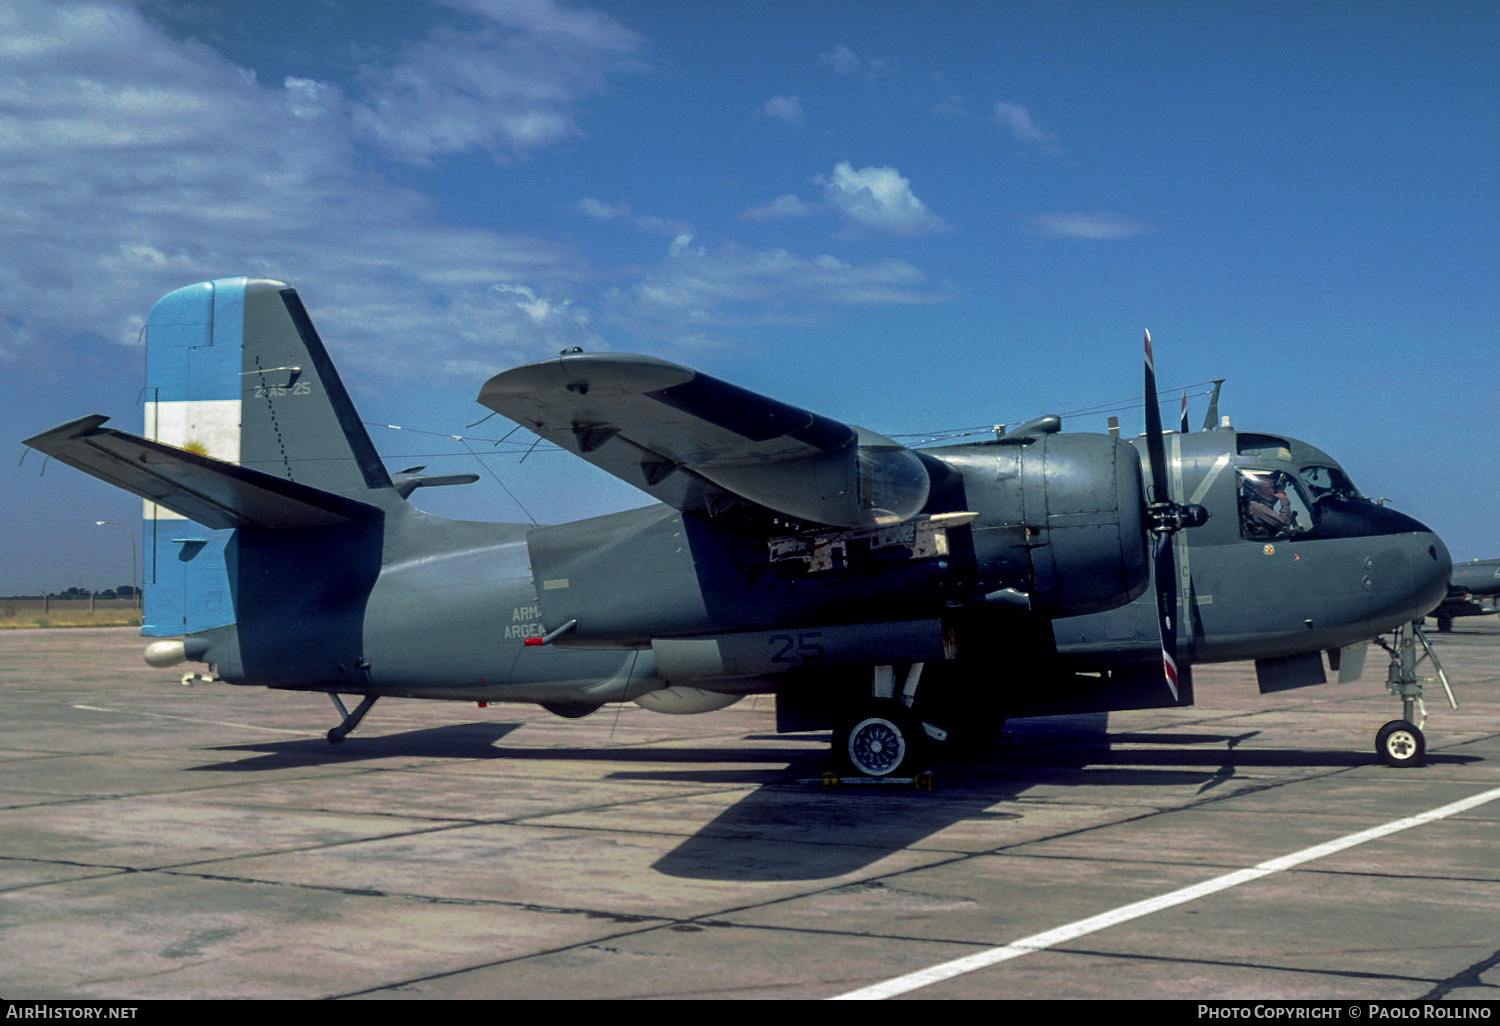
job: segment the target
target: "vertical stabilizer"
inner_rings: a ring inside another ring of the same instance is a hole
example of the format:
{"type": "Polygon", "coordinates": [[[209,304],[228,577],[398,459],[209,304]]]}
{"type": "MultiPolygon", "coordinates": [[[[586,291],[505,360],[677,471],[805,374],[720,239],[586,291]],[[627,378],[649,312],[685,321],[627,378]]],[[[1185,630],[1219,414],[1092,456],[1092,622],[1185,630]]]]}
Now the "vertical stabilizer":
{"type": "MultiPolygon", "coordinates": [[[[152,309],[146,329],[145,437],[328,492],[380,505],[395,490],[295,290],[277,281],[229,278],[187,286],[163,297],[152,309]]],[[[235,617],[226,559],[231,530],[211,530],[148,501],[145,510],[146,561],[144,634],[171,636],[233,624],[235,617]]]]}

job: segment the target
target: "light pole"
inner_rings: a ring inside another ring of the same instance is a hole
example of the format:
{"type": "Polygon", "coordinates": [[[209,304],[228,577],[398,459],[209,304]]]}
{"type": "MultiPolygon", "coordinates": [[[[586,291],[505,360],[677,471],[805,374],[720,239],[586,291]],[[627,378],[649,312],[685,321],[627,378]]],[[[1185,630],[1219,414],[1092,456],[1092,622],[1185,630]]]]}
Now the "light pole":
{"type": "Polygon", "coordinates": [[[124,525],[116,522],[96,521],[96,526],[116,526],[124,530],[130,539],[132,558],[132,565],[131,584],[134,591],[134,597],[138,615],[141,610],[141,591],[136,578],[136,547],[133,533],[124,525]]]}

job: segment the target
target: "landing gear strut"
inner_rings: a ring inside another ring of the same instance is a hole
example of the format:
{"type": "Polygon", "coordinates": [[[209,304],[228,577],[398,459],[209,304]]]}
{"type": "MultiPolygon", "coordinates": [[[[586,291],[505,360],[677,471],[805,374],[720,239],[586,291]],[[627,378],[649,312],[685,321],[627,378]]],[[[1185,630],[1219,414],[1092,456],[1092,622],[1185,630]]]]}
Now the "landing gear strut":
{"type": "Polygon", "coordinates": [[[332,744],[341,743],[345,737],[355,729],[378,699],[375,695],[366,696],[351,714],[346,708],[337,693],[330,692],[329,696],[333,704],[343,717],[342,723],[327,732],[327,740],[332,744]]]}
{"type": "Polygon", "coordinates": [[[1403,706],[1402,719],[1388,721],[1376,734],[1375,753],[1389,766],[1398,767],[1421,766],[1425,757],[1425,740],[1422,729],[1427,717],[1423,695],[1426,679],[1417,675],[1419,664],[1425,659],[1430,659],[1436,678],[1442,685],[1452,709],[1458,708],[1444,670],[1418,622],[1409,622],[1396,629],[1390,645],[1382,638],[1375,639],[1391,656],[1387,679],[1387,690],[1401,698],[1403,706]],[[1419,644],[1424,653],[1419,655],[1417,648],[1419,644]]]}

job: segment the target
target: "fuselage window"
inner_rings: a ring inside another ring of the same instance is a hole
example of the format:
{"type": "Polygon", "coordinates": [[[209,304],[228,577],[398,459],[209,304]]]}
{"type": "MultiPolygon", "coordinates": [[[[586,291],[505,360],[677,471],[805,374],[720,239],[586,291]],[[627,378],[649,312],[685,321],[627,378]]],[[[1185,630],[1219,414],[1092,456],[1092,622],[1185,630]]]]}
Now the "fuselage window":
{"type": "Polygon", "coordinates": [[[1239,473],[1239,508],[1242,536],[1252,539],[1264,539],[1293,537],[1312,529],[1315,523],[1310,504],[1292,475],[1281,471],[1241,469],[1239,473]]]}

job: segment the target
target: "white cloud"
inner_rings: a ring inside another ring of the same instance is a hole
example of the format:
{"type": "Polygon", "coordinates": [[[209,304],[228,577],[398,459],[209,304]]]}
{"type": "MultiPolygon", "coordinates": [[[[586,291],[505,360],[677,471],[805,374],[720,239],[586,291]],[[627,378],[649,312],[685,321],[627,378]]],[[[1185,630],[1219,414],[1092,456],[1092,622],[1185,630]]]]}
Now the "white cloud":
{"type": "Polygon", "coordinates": [[[847,45],[840,43],[831,51],[820,54],[819,60],[821,64],[832,68],[835,74],[845,76],[856,74],[862,66],[862,62],[847,45]]]}
{"type": "Polygon", "coordinates": [[[1020,141],[1054,155],[1061,153],[1054,137],[1037,124],[1026,107],[1020,104],[1006,101],[997,101],[994,106],[995,119],[1003,126],[1009,130],[1013,137],[1020,141]]]}
{"type": "Polygon", "coordinates": [[[809,216],[818,212],[821,208],[814,204],[809,204],[794,194],[784,194],[768,202],[748,209],[738,215],[742,221],[769,220],[809,216]]]}
{"type": "Polygon", "coordinates": [[[629,216],[630,210],[628,204],[610,204],[594,198],[586,197],[578,202],[577,206],[580,212],[594,219],[607,221],[629,216]]]}
{"type": "Polygon", "coordinates": [[[586,198],[578,202],[577,208],[588,217],[603,221],[626,220],[642,231],[659,235],[674,236],[692,232],[691,226],[683,222],[652,215],[636,215],[628,203],[610,204],[594,198],[586,198]]]}
{"type": "Polygon", "coordinates": [[[1149,233],[1154,229],[1144,223],[1112,213],[1083,214],[1079,213],[1040,215],[1030,219],[1030,223],[1047,235],[1055,237],[1097,240],[1113,240],[1129,238],[1149,233]]]}
{"type": "MultiPolygon", "coordinates": [[[[266,84],[201,43],[173,40],[124,3],[15,0],[0,10],[0,224],[0,356],[41,353],[56,340],[100,338],[127,345],[137,342],[144,314],[161,294],[195,281],[244,274],[282,279],[298,287],[325,338],[356,376],[378,380],[405,375],[419,363],[428,376],[536,360],[571,345],[609,348],[599,328],[641,330],[643,340],[682,339],[698,328],[756,324],[848,304],[918,303],[943,298],[912,265],[893,260],[861,265],[696,243],[691,226],[594,197],[578,201],[579,212],[674,240],[654,269],[591,267],[566,243],[444,223],[426,197],[385,177],[359,146],[365,137],[350,116],[350,99],[337,86],[297,75],[266,84]]],[[[511,33],[546,24],[551,54],[576,41],[584,64],[598,57],[605,21],[536,2],[471,6],[511,33]]],[[[454,128],[449,142],[476,150],[512,145],[494,134],[454,128]]],[[[417,46],[428,66],[439,65],[439,33],[417,46]]],[[[533,85],[543,95],[558,84],[556,69],[542,69],[533,85]]],[[[472,40],[452,39],[458,57],[474,54],[472,40]]],[[[604,35],[617,55],[632,38],[604,35]]]]}
{"type": "Polygon", "coordinates": [[[561,7],[550,0],[449,0],[449,5],[474,15],[473,24],[462,28],[441,26],[409,48],[398,65],[381,74],[367,96],[350,108],[355,125],[393,157],[417,165],[429,164],[438,157],[479,149],[502,161],[583,133],[577,123],[578,106],[584,98],[603,91],[608,74],[637,67],[641,38],[603,13],[561,7]]]}
{"type": "Polygon", "coordinates": [[[336,85],[288,75],[284,80],[287,108],[294,116],[307,120],[316,120],[341,114],[344,102],[342,92],[336,85]]]}
{"type": "Polygon", "coordinates": [[[761,112],[770,117],[794,125],[801,125],[804,119],[804,113],[799,98],[794,95],[780,95],[769,98],[762,106],[761,112]]]}
{"type": "Polygon", "coordinates": [[[889,59],[876,57],[861,57],[845,44],[839,43],[832,50],[819,54],[819,63],[830,68],[837,76],[848,77],[863,74],[867,77],[873,77],[887,68],[890,64],[889,59]]]}
{"type": "Polygon", "coordinates": [[[951,298],[946,290],[933,287],[919,269],[906,261],[890,259],[855,265],[826,254],[809,259],[782,249],[750,250],[731,244],[712,249],[693,245],[688,237],[673,242],[668,259],[629,289],[617,289],[608,296],[607,311],[614,322],[638,335],[667,335],[680,342],[703,341],[717,331],[749,325],[804,322],[829,306],[889,305],[940,302],[951,298]]]}
{"type": "MultiPolygon", "coordinates": [[[[280,278],[300,287],[323,332],[371,370],[397,372],[418,348],[434,356],[479,347],[498,365],[560,348],[529,311],[490,287],[499,282],[525,282],[545,295],[567,291],[584,275],[575,258],[554,242],[439,225],[426,198],[374,175],[359,158],[334,87],[292,76],[281,86],[266,86],[199,43],[173,41],[125,4],[48,2],[11,3],[0,16],[0,40],[7,72],[0,82],[0,203],[0,355],[47,344],[51,339],[101,335],[114,342],[135,343],[143,314],[158,296],[192,281],[243,274],[280,278]]],[[[553,321],[568,340],[578,328],[553,321]]]]}
{"type": "Polygon", "coordinates": [[[839,162],[829,178],[818,178],[827,200],[857,227],[885,234],[912,236],[944,231],[947,226],[915,196],[908,180],[892,167],[868,167],[856,170],[847,162],[839,162]]]}

